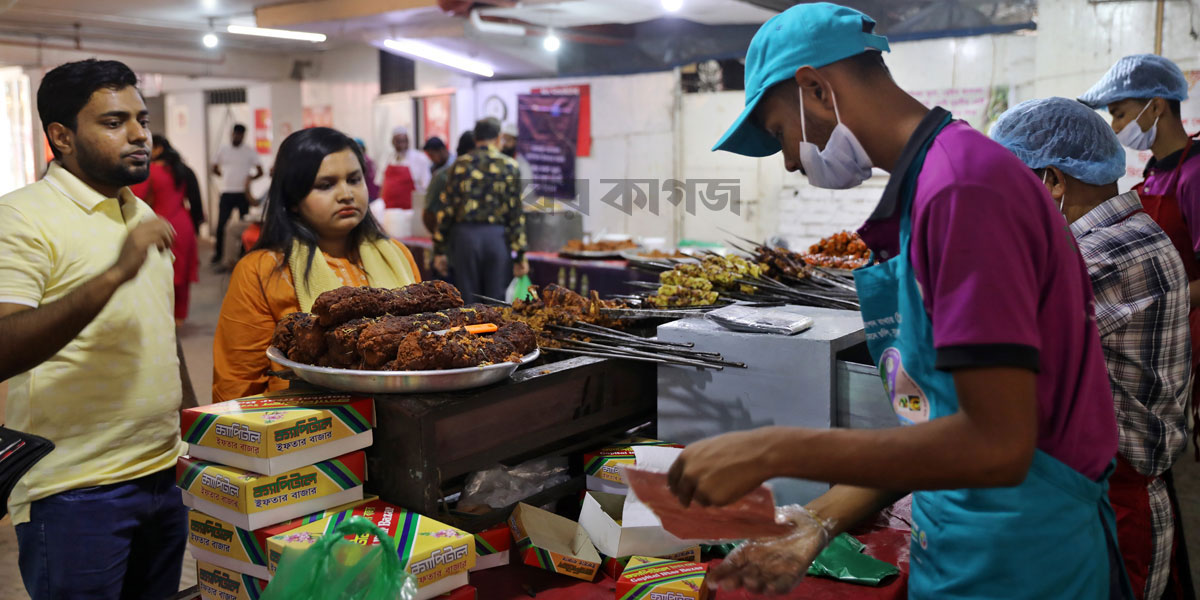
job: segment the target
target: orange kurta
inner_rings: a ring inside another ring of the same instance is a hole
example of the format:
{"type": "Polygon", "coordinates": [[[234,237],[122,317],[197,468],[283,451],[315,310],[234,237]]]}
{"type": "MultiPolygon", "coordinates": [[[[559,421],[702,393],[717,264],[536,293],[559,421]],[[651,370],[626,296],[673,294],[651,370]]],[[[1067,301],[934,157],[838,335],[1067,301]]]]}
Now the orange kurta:
{"type": "MultiPolygon", "coordinates": [[[[213,346],[213,403],[288,388],[287,380],[268,376],[267,371],[283,368],[268,360],[265,354],[277,323],[286,315],[300,310],[291,273],[287,267],[277,270],[283,256],[275,251],[258,250],[248,254],[239,261],[234,270],[221,309],[213,346]]],[[[322,257],[345,286],[368,286],[367,275],[360,266],[347,259],[333,258],[322,253],[322,257]]],[[[414,276],[419,280],[419,270],[409,250],[397,241],[409,261],[414,276]]]]}

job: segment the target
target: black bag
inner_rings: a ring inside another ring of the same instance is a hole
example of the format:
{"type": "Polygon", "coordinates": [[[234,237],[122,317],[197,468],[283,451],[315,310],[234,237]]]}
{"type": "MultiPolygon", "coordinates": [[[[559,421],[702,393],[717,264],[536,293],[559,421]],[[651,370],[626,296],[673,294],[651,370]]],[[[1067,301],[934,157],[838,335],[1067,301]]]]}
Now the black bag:
{"type": "Polygon", "coordinates": [[[54,444],[45,438],[17,431],[0,426],[0,519],[7,514],[8,498],[19,479],[39,461],[54,449],[54,444]]]}

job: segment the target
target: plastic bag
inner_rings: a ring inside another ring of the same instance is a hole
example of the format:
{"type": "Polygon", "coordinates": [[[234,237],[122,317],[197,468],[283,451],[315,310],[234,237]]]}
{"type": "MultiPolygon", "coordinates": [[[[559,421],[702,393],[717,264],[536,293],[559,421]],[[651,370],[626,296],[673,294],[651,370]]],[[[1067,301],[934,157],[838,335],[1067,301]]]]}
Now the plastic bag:
{"type": "Polygon", "coordinates": [[[754,593],[786,593],[800,583],[809,570],[809,566],[828,545],[831,525],[797,504],[777,508],[776,512],[778,523],[788,522],[792,527],[791,533],[776,537],[752,539],[741,544],[729,554],[725,561],[714,567],[710,573],[711,584],[745,589],[754,593]]]}
{"type": "Polygon", "coordinates": [[[730,330],[754,333],[772,333],[786,335],[792,335],[808,329],[813,325],[813,318],[797,313],[793,307],[766,308],[742,306],[735,304],[712,311],[705,315],[707,319],[715,322],[730,330]]]}
{"type": "Polygon", "coordinates": [[[879,586],[889,577],[900,573],[898,568],[884,561],[879,560],[862,553],[865,547],[861,542],[847,534],[843,533],[835,538],[817,557],[808,568],[807,575],[828,577],[842,581],[864,585],[879,586]]]}
{"type": "Polygon", "coordinates": [[[511,303],[516,300],[529,300],[531,295],[528,290],[532,284],[531,280],[528,275],[523,275],[512,279],[506,290],[505,301],[511,303]]]}
{"type": "Polygon", "coordinates": [[[467,479],[459,504],[466,507],[484,505],[496,509],[511,505],[537,493],[570,480],[566,458],[556,457],[536,459],[511,467],[500,465],[487,470],[472,473],[467,479]]]}
{"type": "Polygon", "coordinates": [[[304,551],[285,550],[276,573],[262,596],[262,600],[413,600],[418,595],[415,577],[405,571],[399,559],[395,542],[380,528],[367,519],[360,517],[352,517],[304,551]],[[375,535],[380,543],[372,545],[361,544],[352,539],[345,539],[348,535],[363,536],[375,535]]]}

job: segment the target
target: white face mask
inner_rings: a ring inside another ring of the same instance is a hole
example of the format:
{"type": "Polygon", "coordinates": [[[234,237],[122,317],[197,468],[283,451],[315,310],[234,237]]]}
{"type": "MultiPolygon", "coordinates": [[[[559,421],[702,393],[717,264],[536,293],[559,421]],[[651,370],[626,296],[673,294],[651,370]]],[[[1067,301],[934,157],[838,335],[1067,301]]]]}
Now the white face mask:
{"type": "Polygon", "coordinates": [[[831,92],[833,98],[836,117],[838,121],[823,151],[815,144],[807,141],[804,120],[803,91],[800,95],[802,138],[799,148],[799,158],[809,182],[816,187],[827,189],[848,189],[860,184],[871,176],[872,164],[871,160],[854,135],[841,121],[836,102],[836,95],[831,92]]]}
{"type": "Polygon", "coordinates": [[[1153,100],[1150,100],[1143,108],[1136,117],[1124,126],[1117,136],[1122,145],[1134,150],[1140,151],[1150,149],[1156,138],[1156,129],[1158,118],[1156,118],[1154,124],[1146,131],[1142,131],[1138,121],[1153,100]]]}

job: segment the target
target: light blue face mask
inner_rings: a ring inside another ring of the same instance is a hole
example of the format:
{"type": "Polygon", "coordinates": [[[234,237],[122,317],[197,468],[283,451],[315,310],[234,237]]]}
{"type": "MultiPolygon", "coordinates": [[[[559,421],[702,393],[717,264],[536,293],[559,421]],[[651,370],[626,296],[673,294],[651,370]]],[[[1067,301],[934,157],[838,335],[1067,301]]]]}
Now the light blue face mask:
{"type": "Polygon", "coordinates": [[[1135,150],[1140,151],[1149,149],[1153,144],[1156,138],[1158,117],[1154,122],[1148,130],[1143,131],[1138,123],[1138,121],[1154,100],[1149,100],[1136,117],[1126,124],[1117,135],[1118,140],[1126,147],[1135,150]]]}
{"type": "Polygon", "coordinates": [[[848,189],[859,185],[871,176],[873,166],[870,158],[854,135],[841,121],[835,94],[831,91],[837,122],[824,149],[819,149],[816,144],[807,141],[805,125],[803,93],[801,89],[800,98],[802,140],[799,146],[799,158],[805,174],[812,185],[826,189],[848,189]]]}

